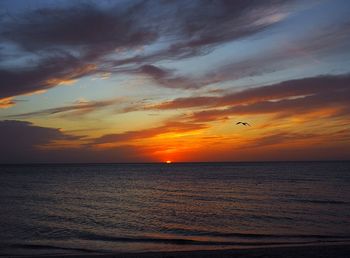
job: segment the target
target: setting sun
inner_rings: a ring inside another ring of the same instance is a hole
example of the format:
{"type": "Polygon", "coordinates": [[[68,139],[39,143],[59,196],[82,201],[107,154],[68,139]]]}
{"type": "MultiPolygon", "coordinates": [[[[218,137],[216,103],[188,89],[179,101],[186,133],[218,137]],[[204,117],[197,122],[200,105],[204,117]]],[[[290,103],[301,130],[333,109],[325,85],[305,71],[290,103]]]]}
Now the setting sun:
{"type": "Polygon", "coordinates": [[[350,0],[268,0],[264,1],[242,0],[178,0],[174,1],[110,0],[45,1],[41,0],[0,0],[0,229],[0,257],[58,257],[84,256],[91,251],[91,258],[124,257],[242,257],[315,257],[350,258],[350,186],[350,0]]]}

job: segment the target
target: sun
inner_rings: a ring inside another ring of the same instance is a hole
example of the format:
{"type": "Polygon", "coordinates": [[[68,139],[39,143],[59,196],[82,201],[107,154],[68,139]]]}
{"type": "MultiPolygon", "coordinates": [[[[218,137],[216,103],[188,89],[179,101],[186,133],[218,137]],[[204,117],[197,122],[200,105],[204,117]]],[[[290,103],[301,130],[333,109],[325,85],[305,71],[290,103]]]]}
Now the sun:
{"type": "Polygon", "coordinates": [[[171,164],[173,162],[169,160],[168,160],[164,163],[171,164]]]}

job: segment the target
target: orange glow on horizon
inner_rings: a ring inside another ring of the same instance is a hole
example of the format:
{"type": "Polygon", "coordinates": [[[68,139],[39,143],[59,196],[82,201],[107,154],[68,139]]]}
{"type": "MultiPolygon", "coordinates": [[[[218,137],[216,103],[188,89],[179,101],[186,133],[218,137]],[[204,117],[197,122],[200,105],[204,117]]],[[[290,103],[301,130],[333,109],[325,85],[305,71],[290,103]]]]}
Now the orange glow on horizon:
{"type": "Polygon", "coordinates": [[[167,164],[171,164],[173,162],[169,160],[166,161],[167,164]]]}

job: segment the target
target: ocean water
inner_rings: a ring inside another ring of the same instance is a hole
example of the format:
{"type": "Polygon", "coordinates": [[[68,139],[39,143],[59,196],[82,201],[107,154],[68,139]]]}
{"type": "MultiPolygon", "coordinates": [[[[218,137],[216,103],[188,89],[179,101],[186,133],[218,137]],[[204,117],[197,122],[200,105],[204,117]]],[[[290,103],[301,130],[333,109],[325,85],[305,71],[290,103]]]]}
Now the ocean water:
{"type": "Polygon", "coordinates": [[[277,162],[275,163],[218,163],[174,164],[126,164],[90,165],[44,165],[0,166],[0,255],[79,254],[94,253],[161,251],[233,248],[247,248],[259,246],[272,246],[298,244],[345,242],[350,241],[350,162],[277,162]]]}

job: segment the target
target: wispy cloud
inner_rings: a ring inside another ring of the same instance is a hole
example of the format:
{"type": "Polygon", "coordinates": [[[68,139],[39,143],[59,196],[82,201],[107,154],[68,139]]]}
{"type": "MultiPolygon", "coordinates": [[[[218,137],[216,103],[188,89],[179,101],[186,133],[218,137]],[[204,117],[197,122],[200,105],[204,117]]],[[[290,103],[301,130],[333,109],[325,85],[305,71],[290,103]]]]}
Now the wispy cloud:
{"type": "Polygon", "coordinates": [[[24,113],[13,115],[8,116],[8,118],[22,118],[40,116],[45,116],[58,114],[63,113],[69,113],[69,115],[81,115],[93,112],[100,109],[119,104],[124,102],[121,98],[118,98],[114,99],[105,100],[97,101],[92,101],[82,100],[78,101],[72,105],[64,106],[55,108],[51,108],[32,112],[24,113]]]}
{"type": "Polygon", "coordinates": [[[115,134],[107,134],[95,139],[90,143],[95,144],[103,144],[107,143],[109,144],[114,143],[118,144],[125,142],[140,140],[154,137],[160,135],[168,133],[173,133],[171,134],[190,132],[205,129],[209,127],[205,124],[195,123],[189,123],[181,122],[169,121],[164,124],[160,126],[136,131],[129,131],[121,133],[115,134]]]}
{"type": "Polygon", "coordinates": [[[193,112],[192,117],[195,121],[207,121],[224,118],[231,115],[254,114],[277,114],[285,116],[296,114],[300,114],[320,110],[335,109],[338,113],[348,109],[348,99],[350,95],[349,87],[347,86],[350,82],[350,76],[346,74],[347,75],[323,76],[286,81],[276,84],[254,88],[220,96],[211,96],[180,98],[150,106],[144,107],[146,109],[153,109],[158,110],[198,108],[198,107],[207,109],[193,112]]]}

